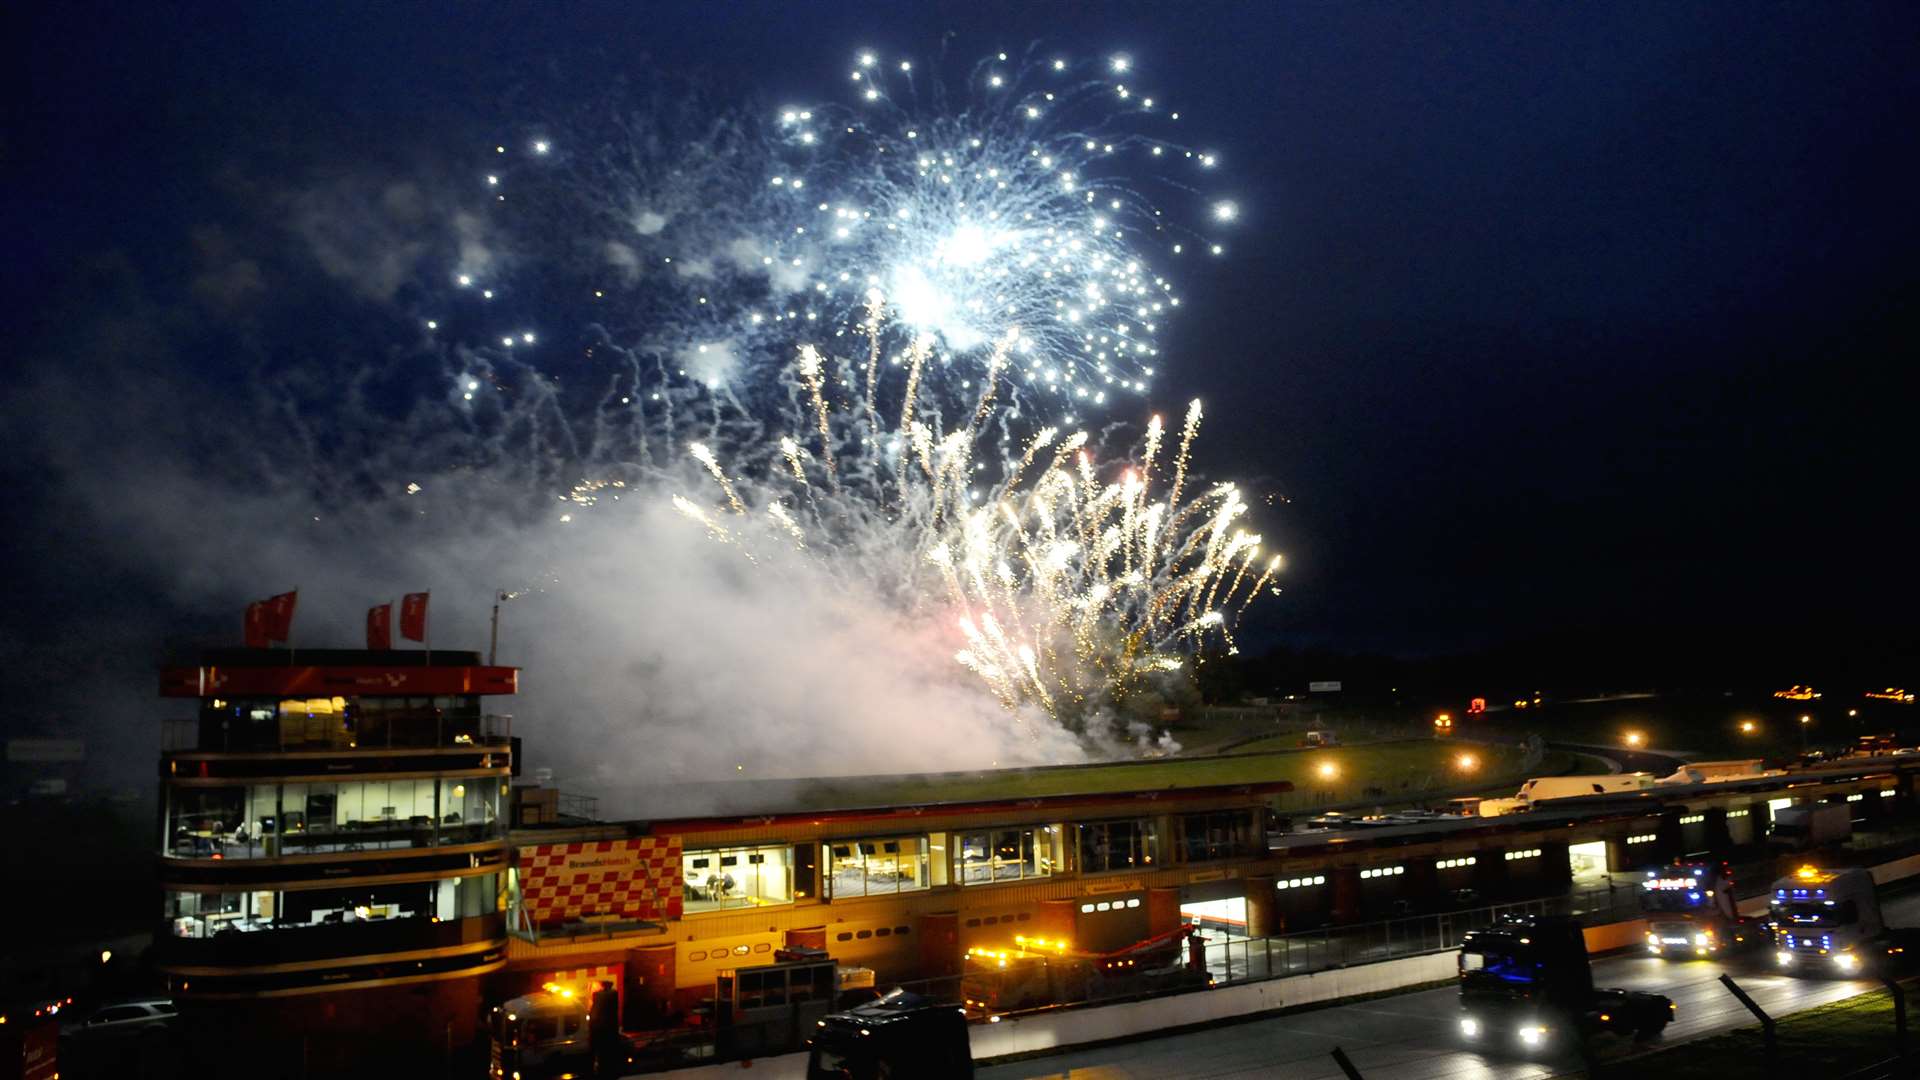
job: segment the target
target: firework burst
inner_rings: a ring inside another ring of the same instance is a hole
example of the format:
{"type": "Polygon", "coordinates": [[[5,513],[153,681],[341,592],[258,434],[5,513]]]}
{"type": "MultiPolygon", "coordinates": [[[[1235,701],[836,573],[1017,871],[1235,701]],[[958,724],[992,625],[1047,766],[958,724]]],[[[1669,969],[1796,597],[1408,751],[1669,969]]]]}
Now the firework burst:
{"type": "MultiPolygon", "coordinates": [[[[778,573],[783,560],[749,538],[781,541],[788,554],[862,574],[917,617],[947,621],[955,636],[954,659],[1014,712],[1032,704],[1077,728],[1165,674],[1187,671],[1194,653],[1209,646],[1233,650],[1233,629],[1252,600],[1268,589],[1281,558],[1263,554],[1261,537],[1238,527],[1248,507],[1233,484],[1215,484],[1187,493],[1189,455],[1203,415],[1198,401],[1190,406],[1166,461],[1162,420],[1152,417],[1137,453],[1113,468],[1096,463],[1086,434],[1045,427],[999,467],[1000,480],[983,487],[985,424],[995,410],[991,378],[959,421],[947,427],[910,392],[900,422],[876,427],[867,402],[854,395],[839,405],[826,387],[851,384],[863,361],[833,359],[806,345],[794,364],[807,398],[795,412],[794,433],[781,440],[780,464],[753,478],[730,473],[703,444],[688,450],[725,500],[713,509],[676,494],[673,504],[717,539],[737,546],[767,572],[778,573]],[[771,527],[752,527],[760,515],[771,527]]],[[[1008,331],[989,347],[988,371],[996,371],[1021,337],[1008,331]]]]}
{"type": "MultiPolygon", "coordinates": [[[[856,99],[851,106],[782,110],[778,132],[791,168],[768,178],[802,219],[780,240],[777,261],[809,269],[812,302],[838,314],[829,321],[838,328],[857,322],[846,314],[876,291],[887,297],[902,335],[938,353],[928,373],[949,373],[967,390],[984,378],[980,365],[1001,327],[1023,328],[1006,366],[1017,387],[1057,393],[1069,410],[1105,404],[1118,391],[1144,392],[1158,362],[1157,333],[1181,302],[1172,281],[1159,270],[1194,249],[1220,255],[1224,248],[1172,223],[1144,181],[1184,203],[1199,197],[1192,188],[1217,164],[1215,155],[1186,148],[1172,139],[1180,114],[1127,82],[1131,62],[1115,57],[1094,74],[1062,57],[997,55],[975,66],[956,108],[944,82],[919,72],[912,63],[861,52],[850,73],[856,99]]],[[[1224,200],[1208,216],[1213,227],[1227,226],[1238,212],[1224,200]]]]}

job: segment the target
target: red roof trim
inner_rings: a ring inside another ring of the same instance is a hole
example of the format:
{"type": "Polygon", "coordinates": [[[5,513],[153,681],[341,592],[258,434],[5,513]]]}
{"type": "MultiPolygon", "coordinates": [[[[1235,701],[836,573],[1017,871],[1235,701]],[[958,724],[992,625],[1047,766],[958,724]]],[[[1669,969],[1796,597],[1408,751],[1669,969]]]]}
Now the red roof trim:
{"type": "Polygon", "coordinates": [[[161,669],[159,695],[163,697],[267,696],[282,697],[479,695],[507,695],[517,693],[519,668],[488,666],[406,667],[352,666],[260,667],[204,666],[161,669]]]}

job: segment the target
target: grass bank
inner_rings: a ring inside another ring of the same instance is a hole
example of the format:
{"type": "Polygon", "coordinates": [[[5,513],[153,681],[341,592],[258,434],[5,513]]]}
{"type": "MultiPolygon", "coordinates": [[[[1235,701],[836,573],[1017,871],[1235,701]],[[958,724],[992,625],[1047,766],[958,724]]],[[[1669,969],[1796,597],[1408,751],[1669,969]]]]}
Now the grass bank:
{"type": "MultiPolygon", "coordinates": [[[[1483,782],[1495,788],[1512,789],[1524,778],[1520,748],[1419,739],[1322,749],[1292,749],[1237,753],[1205,758],[1178,758],[1054,768],[863,778],[828,778],[804,782],[800,801],[813,808],[917,804],[1187,788],[1215,785],[1288,781],[1296,790],[1280,799],[1278,809],[1295,810],[1375,798],[1396,803],[1419,799],[1423,793],[1483,782]],[[1472,768],[1461,769],[1460,755],[1472,755],[1472,768]]],[[[1572,763],[1567,755],[1554,755],[1536,771],[1561,772],[1572,763]]]]}
{"type": "MultiPolygon", "coordinates": [[[[1777,1048],[1769,1053],[1758,1025],[1603,1066],[1595,1071],[1595,1077],[1655,1076],[1672,1080],[1711,1080],[1762,1075],[1839,1078],[1892,1057],[1895,1053],[1894,1003],[1889,992],[1881,990],[1779,1018],[1776,1025],[1777,1048]]],[[[1910,999],[1920,983],[1905,983],[1910,999]]],[[[1909,1003],[1920,1009],[1920,1000],[1909,1003]]]]}

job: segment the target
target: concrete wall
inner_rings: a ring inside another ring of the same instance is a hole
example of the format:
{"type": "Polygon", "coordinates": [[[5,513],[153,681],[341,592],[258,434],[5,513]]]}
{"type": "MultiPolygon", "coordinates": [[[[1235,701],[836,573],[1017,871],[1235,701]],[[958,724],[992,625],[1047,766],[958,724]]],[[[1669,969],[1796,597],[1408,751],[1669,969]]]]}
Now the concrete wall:
{"type": "Polygon", "coordinates": [[[1030,1014],[972,1028],[972,1051],[977,1061],[1135,1035],[1142,1032],[1198,1024],[1393,990],[1454,978],[1458,970],[1455,952],[1441,953],[1103,1007],[1030,1014]]]}
{"type": "MultiPolygon", "coordinates": [[[[1389,991],[1453,978],[1457,970],[1456,953],[1448,952],[1108,1006],[1037,1013],[970,1027],[974,1060],[981,1062],[1010,1055],[1050,1050],[1283,1009],[1389,991]]],[[[666,1073],[689,1080],[737,1076],[750,1067],[753,1080],[804,1080],[806,1055],[788,1055],[746,1063],[734,1062],[666,1073]]]]}

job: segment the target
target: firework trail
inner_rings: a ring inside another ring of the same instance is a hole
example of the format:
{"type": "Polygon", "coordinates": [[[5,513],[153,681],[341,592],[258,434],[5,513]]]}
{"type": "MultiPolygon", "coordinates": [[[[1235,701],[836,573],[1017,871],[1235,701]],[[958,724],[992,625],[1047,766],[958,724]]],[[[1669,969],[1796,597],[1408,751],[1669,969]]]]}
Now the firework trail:
{"type": "MultiPolygon", "coordinates": [[[[1211,645],[1233,651],[1232,628],[1279,568],[1279,556],[1262,556],[1261,537],[1236,526],[1248,507],[1232,484],[1216,484],[1189,498],[1182,491],[1201,412],[1196,401],[1185,416],[1172,466],[1176,479],[1161,492],[1152,479],[1160,463],[1161,421],[1153,417],[1140,455],[1114,470],[1095,465],[1084,433],[1036,432],[1000,482],[982,487],[979,422],[992,411],[993,383],[986,385],[961,424],[943,430],[935,411],[910,407],[900,425],[876,432],[858,397],[837,408],[819,394],[782,444],[784,466],[757,478],[731,474],[703,444],[689,451],[725,497],[725,509],[711,510],[680,494],[673,505],[720,540],[737,544],[769,574],[791,564],[726,527],[720,516],[765,517],[777,525],[756,535],[785,541],[790,554],[860,576],[919,618],[948,621],[959,633],[954,658],[1012,712],[1035,705],[1076,731],[1083,731],[1157,679],[1189,669],[1191,655],[1211,645]]],[[[812,346],[803,346],[796,364],[811,387],[831,368],[852,371],[859,360],[829,360],[812,346]]],[[[1021,335],[1009,331],[989,349],[993,358],[1011,352],[1021,335]]]]}

